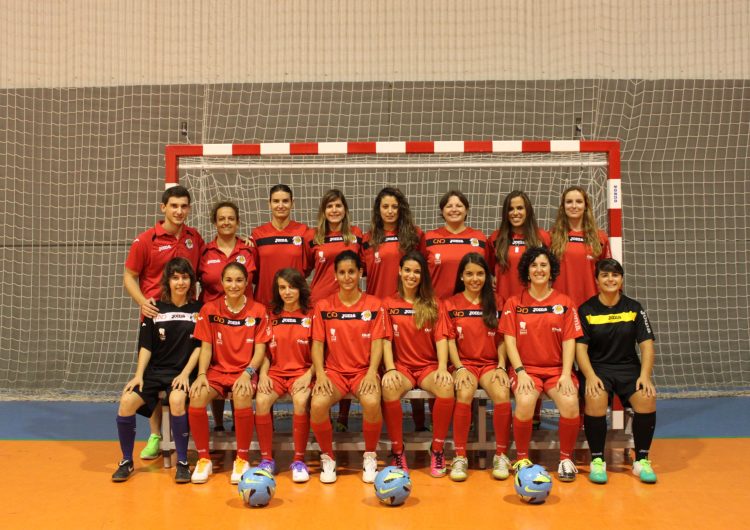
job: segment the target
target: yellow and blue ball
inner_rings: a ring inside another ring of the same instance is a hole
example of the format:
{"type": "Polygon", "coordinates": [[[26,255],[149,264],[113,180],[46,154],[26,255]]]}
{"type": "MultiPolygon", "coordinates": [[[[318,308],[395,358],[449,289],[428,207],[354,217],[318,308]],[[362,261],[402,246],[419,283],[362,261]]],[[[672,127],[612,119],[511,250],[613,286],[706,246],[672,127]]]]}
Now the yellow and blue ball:
{"type": "Polygon", "coordinates": [[[405,471],[395,466],[388,466],[381,470],[377,475],[374,482],[375,493],[381,503],[391,506],[398,506],[403,504],[407,499],[411,493],[412,485],[408,472],[405,471]]]}
{"type": "Polygon", "coordinates": [[[272,474],[265,470],[257,467],[246,470],[242,476],[238,484],[238,491],[240,496],[245,504],[251,507],[262,507],[267,505],[273,497],[276,487],[276,483],[272,474]]]}
{"type": "Polygon", "coordinates": [[[551,477],[544,467],[535,464],[523,467],[516,473],[514,485],[515,489],[521,500],[530,504],[539,504],[544,503],[550,493],[552,485],[552,481],[551,477]]]}

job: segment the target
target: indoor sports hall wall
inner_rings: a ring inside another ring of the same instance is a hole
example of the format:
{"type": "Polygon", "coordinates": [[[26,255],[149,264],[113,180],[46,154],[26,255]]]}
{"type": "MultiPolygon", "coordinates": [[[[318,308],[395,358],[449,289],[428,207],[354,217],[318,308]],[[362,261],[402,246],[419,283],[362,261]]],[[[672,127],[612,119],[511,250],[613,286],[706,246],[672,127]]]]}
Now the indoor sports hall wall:
{"type": "MultiPolygon", "coordinates": [[[[347,3],[334,1],[214,2],[28,2],[5,0],[0,65],[0,395],[113,396],[134,368],[137,310],[122,289],[122,268],[131,239],[156,220],[164,172],[163,147],[170,143],[227,143],[355,140],[570,139],[615,139],[621,142],[624,195],[624,255],[627,292],[644,303],[654,323],[658,342],[657,385],[675,390],[740,391],[750,388],[750,297],[747,274],[750,137],[750,52],[745,29],[750,26],[750,5],[744,1],[709,3],[696,1],[600,2],[592,9],[589,2],[473,2],[470,10],[448,1],[347,3]]],[[[315,198],[295,188],[301,202],[298,219],[311,223],[315,198]]],[[[470,220],[488,233],[498,224],[497,217],[470,220]]],[[[541,204],[543,226],[549,227],[556,204],[541,204]]],[[[358,198],[356,222],[367,225],[365,198],[358,198]]],[[[192,220],[209,239],[213,234],[204,216],[192,220]]],[[[266,214],[249,211],[247,230],[266,214]]],[[[421,203],[438,202],[427,185],[421,203]]]]}

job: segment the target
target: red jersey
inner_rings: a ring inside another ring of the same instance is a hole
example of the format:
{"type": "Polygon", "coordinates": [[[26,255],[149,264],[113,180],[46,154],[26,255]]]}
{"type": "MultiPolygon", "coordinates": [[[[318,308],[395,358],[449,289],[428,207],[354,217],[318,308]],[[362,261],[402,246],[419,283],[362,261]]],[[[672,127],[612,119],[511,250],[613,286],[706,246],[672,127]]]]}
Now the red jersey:
{"type": "Polygon", "coordinates": [[[445,333],[446,326],[441,322],[445,317],[443,304],[438,301],[438,319],[431,325],[418,330],[415,324],[413,304],[405,300],[396,294],[382,301],[386,319],[386,325],[390,330],[391,339],[394,355],[394,360],[405,365],[412,371],[417,371],[428,365],[437,363],[436,341],[446,338],[445,333]]]}
{"type": "Polygon", "coordinates": [[[322,244],[318,245],[313,241],[316,231],[312,229],[308,230],[305,237],[305,243],[307,254],[307,272],[314,269],[314,275],[311,284],[311,299],[313,303],[337,293],[339,289],[335,274],[334,261],[337,255],[346,250],[351,250],[357,254],[361,253],[362,231],[356,226],[352,226],[351,231],[356,240],[345,244],[342,232],[330,232],[326,235],[322,244]]]}
{"type": "Polygon", "coordinates": [[[224,268],[228,263],[234,261],[243,265],[248,273],[248,287],[246,291],[247,299],[252,299],[252,288],[253,278],[256,270],[254,254],[254,249],[237,238],[235,246],[228,258],[223,251],[218,248],[216,240],[210,242],[205,248],[200,258],[198,269],[198,279],[201,284],[201,292],[200,299],[205,302],[215,300],[225,294],[221,281],[221,275],[224,268]]]}
{"type": "Polygon", "coordinates": [[[453,295],[458,269],[460,262],[465,255],[472,252],[479,253],[487,260],[488,249],[486,236],[481,232],[472,228],[468,227],[459,234],[454,234],[448,231],[444,226],[435,230],[428,231],[425,236],[422,251],[426,258],[435,294],[440,299],[444,299],[453,295]]]}
{"type": "Polygon", "coordinates": [[[271,362],[269,372],[285,377],[300,375],[310,368],[312,363],[310,350],[312,329],[312,319],[310,315],[306,315],[299,310],[292,312],[282,311],[279,315],[273,314],[269,315],[270,337],[268,354],[271,362]]]}
{"type": "MultiPolygon", "coordinates": [[[[393,295],[397,290],[399,263],[403,255],[399,247],[398,233],[394,231],[384,231],[384,240],[376,250],[371,246],[371,232],[367,232],[363,237],[362,248],[362,257],[367,278],[366,291],[371,294],[383,298],[393,295]]],[[[421,248],[424,235],[418,227],[419,246],[416,250],[421,248]]]]}
{"type": "MultiPolygon", "coordinates": [[[[500,269],[495,252],[495,248],[496,242],[499,236],[499,230],[495,230],[488,240],[490,269],[493,270],[496,280],[496,292],[502,300],[507,300],[510,296],[520,294],[525,288],[520,280],[518,270],[518,265],[524,252],[528,249],[523,235],[513,233],[512,238],[508,250],[508,266],[504,271],[500,269]]],[[[540,229],[537,234],[544,246],[550,247],[550,237],[548,232],[540,229]]]]}
{"type": "Polygon", "coordinates": [[[205,342],[211,343],[213,351],[210,367],[223,373],[234,373],[243,371],[249,364],[253,356],[255,343],[267,343],[270,339],[266,308],[261,304],[249,299],[242,311],[236,314],[229,312],[223,299],[219,299],[205,304],[202,308],[193,334],[195,338],[205,342]]]}
{"type": "Polygon", "coordinates": [[[184,257],[190,262],[194,270],[197,271],[200,257],[204,247],[204,241],[196,229],[183,225],[179,233],[179,239],[173,235],[166,232],[163,227],[164,220],[159,220],[154,227],[142,233],[133,241],[125,264],[126,268],[137,273],[139,278],[139,286],[143,295],[148,299],[159,300],[161,293],[161,288],[160,284],[164,268],[168,261],[176,257],[184,257]]]}
{"type": "Polygon", "coordinates": [[[554,284],[555,289],[567,294],[572,300],[576,308],[577,308],[592,296],[598,293],[595,278],[595,271],[596,263],[601,259],[612,257],[606,233],[600,230],[598,234],[602,247],[602,253],[598,256],[594,256],[590,247],[585,244],[583,231],[569,231],[568,240],[560,265],[560,273],[554,284]]]}
{"type": "Polygon", "coordinates": [[[278,230],[269,222],[256,228],[252,232],[252,238],[255,244],[255,262],[257,269],[256,278],[255,299],[265,305],[270,305],[272,299],[273,279],[276,272],[283,268],[295,268],[305,275],[305,247],[303,239],[308,227],[301,223],[291,221],[284,229],[278,230]]]}
{"type": "Polygon", "coordinates": [[[515,337],[517,349],[524,365],[542,368],[555,368],[562,367],[562,341],[570,339],[575,339],[582,336],[582,330],[576,308],[568,296],[556,290],[543,300],[539,301],[530,296],[525,289],[520,295],[514,295],[505,303],[501,318],[500,329],[503,334],[515,337]]]}
{"type": "Polygon", "coordinates": [[[447,326],[445,333],[447,337],[455,340],[460,358],[463,364],[475,365],[498,364],[498,347],[503,338],[498,326],[494,329],[488,329],[483,320],[483,313],[481,304],[472,304],[460,291],[444,301],[446,317],[445,321],[447,326]]]}
{"type": "Polygon", "coordinates": [[[384,313],[380,299],[364,292],[356,304],[348,306],[342,303],[337,293],[317,302],[314,312],[312,339],[326,345],[326,353],[325,366],[339,372],[349,374],[359,373],[368,369],[370,364],[371,344],[372,340],[389,338],[385,323],[384,313]]]}

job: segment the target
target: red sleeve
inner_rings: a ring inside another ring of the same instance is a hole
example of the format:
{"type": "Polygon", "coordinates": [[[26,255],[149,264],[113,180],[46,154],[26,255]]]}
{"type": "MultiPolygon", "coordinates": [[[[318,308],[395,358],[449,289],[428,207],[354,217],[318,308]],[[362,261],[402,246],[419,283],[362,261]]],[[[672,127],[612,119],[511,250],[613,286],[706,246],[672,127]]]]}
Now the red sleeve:
{"type": "Polygon", "coordinates": [[[385,309],[381,306],[375,319],[373,327],[372,340],[381,339],[392,340],[391,333],[388,331],[392,328],[386,326],[385,309]]]}
{"type": "Polygon", "coordinates": [[[145,234],[141,234],[135,239],[131,245],[128,256],[125,263],[125,267],[134,272],[141,274],[145,268],[149,253],[149,250],[145,241],[145,234]]]}
{"type": "Polygon", "coordinates": [[[583,333],[579,318],[578,313],[571,299],[569,300],[570,304],[568,307],[569,310],[565,314],[563,334],[563,340],[575,339],[583,336],[583,333]]]}
{"type": "Polygon", "coordinates": [[[316,303],[313,313],[312,324],[312,340],[324,343],[326,338],[325,328],[322,317],[321,313],[322,311],[321,306],[323,301],[319,301],[321,302],[316,303]]]}
{"type": "Polygon", "coordinates": [[[303,237],[303,243],[304,249],[303,256],[304,268],[305,266],[304,273],[305,277],[308,277],[312,271],[314,267],[313,254],[312,242],[314,238],[315,234],[315,230],[310,228],[305,233],[303,237]]]}
{"type": "Polygon", "coordinates": [[[499,233],[499,229],[493,232],[487,242],[487,261],[491,275],[495,273],[495,268],[497,260],[495,250],[495,243],[498,237],[499,233]]]}
{"type": "Polygon", "coordinates": [[[515,301],[513,297],[509,298],[503,307],[502,314],[500,319],[499,328],[500,332],[505,335],[516,337],[516,324],[515,301]]]}
{"type": "Polygon", "coordinates": [[[545,246],[549,248],[551,245],[551,238],[550,233],[546,231],[540,228],[538,234],[544,245],[545,246]]]}
{"type": "Polygon", "coordinates": [[[454,322],[450,317],[449,314],[450,309],[448,303],[443,303],[443,316],[439,332],[441,336],[447,339],[455,339],[457,335],[454,322]]]}
{"type": "Polygon", "coordinates": [[[208,343],[212,343],[212,335],[208,319],[209,315],[209,304],[205,304],[201,309],[194,329],[193,336],[194,338],[208,343]]]}
{"type": "Polygon", "coordinates": [[[444,303],[438,300],[438,317],[434,329],[433,338],[435,342],[444,339],[448,339],[452,338],[450,335],[450,327],[451,323],[449,321],[444,303]]]}
{"type": "Polygon", "coordinates": [[[599,257],[599,260],[612,257],[611,250],[608,237],[605,232],[600,230],[599,233],[600,242],[602,243],[602,252],[599,257]]]}
{"type": "Polygon", "coordinates": [[[256,343],[267,344],[271,339],[273,335],[269,316],[266,310],[263,317],[263,323],[260,328],[260,332],[256,335],[256,343]]]}

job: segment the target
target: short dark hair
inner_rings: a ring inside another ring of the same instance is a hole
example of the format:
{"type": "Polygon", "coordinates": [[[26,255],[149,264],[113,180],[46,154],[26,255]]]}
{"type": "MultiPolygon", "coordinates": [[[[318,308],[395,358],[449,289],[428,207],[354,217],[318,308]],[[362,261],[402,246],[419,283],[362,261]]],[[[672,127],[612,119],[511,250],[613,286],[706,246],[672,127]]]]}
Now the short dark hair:
{"type": "Polygon", "coordinates": [[[169,303],[172,303],[171,292],[169,284],[169,280],[173,274],[188,274],[190,279],[190,287],[187,296],[188,300],[195,300],[196,288],[196,274],[189,260],[182,257],[175,257],[168,261],[163,270],[162,276],[160,284],[161,288],[161,301],[169,303]]]}
{"type": "Polygon", "coordinates": [[[161,201],[163,205],[167,205],[170,198],[175,197],[179,198],[186,197],[189,205],[191,202],[191,196],[189,192],[185,187],[180,185],[176,185],[168,188],[162,193],[161,201]]]}
{"type": "Polygon", "coordinates": [[[529,269],[534,260],[541,255],[546,255],[550,264],[550,283],[554,283],[560,272],[560,263],[556,256],[546,247],[543,246],[539,247],[533,247],[526,250],[519,261],[518,268],[519,279],[524,286],[528,286],[530,283],[529,269]]]}
{"type": "Polygon", "coordinates": [[[458,190],[453,189],[447,192],[440,198],[439,203],[439,209],[442,211],[450,199],[452,197],[456,196],[468,211],[470,207],[469,201],[465,194],[458,190]]]}
{"type": "Polygon", "coordinates": [[[358,269],[362,269],[362,262],[360,257],[358,253],[351,250],[344,250],[335,257],[334,264],[334,270],[338,270],[338,265],[342,262],[348,260],[354,261],[358,269]]]}
{"type": "Polygon", "coordinates": [[[269,202],[271,199],[273,194],[277,192],[284,192],[289,194],[290,197],[293,201],[293,194],[291,189],[288,185],[284,184],[276,184],[270,189],[269,196],[269,202]]]}
{"type": "Polygon", "coordinates": [[[238,223],[240,222],[239,208],[234,202],[230,201],[220,201],[213,206],[211,211],[210,218],[212,222],[216,223],[218,210],[225,207],[232,208],[234,211],[235,216],[238,223]]]}
{"type": "Polygon", "coordinates": [[[620,262],[613,258],[606,258],[601,260],[596,263],[595,272],[595,277],[598,277],[601,272],[611,272],[616,273],[624,277],[624,271],[623,267],[620,262]]]}

